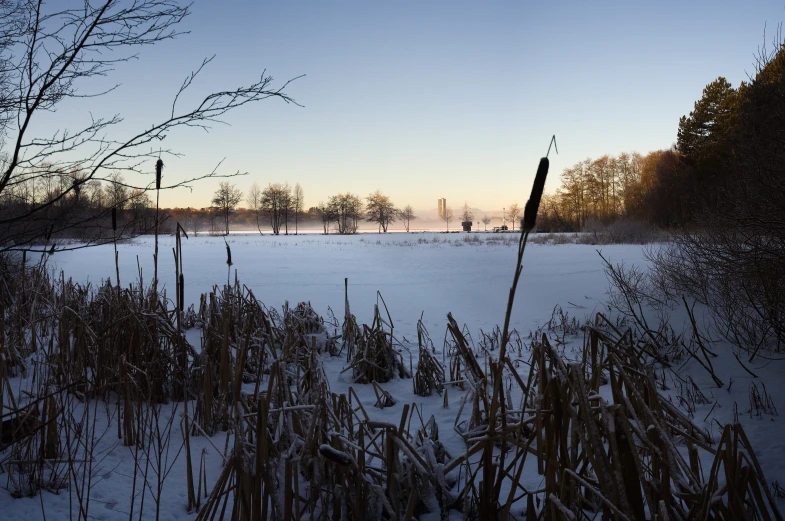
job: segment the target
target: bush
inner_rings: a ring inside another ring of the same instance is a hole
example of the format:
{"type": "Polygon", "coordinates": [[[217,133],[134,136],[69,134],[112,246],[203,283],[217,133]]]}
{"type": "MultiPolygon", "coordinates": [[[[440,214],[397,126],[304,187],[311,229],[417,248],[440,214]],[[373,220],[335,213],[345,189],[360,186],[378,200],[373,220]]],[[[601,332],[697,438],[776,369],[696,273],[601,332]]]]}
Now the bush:
{"type": "Polygon", "coordinates": [[[785,351],[785,308],[782,297],[785,293],[785,263],[784,242],[775,235],[746,234],[742,229],[729,226],[720,228],[707,227],[699,232],[674,236],[673,242],[648,254],[658,276],[674,293],[688,293],[710,309],[717,333],[749,354],[752,360],[761,350],[779,352],[785,351]]]}
{"type": "Polygon", "coordinates": [[[596,220],[588,220],[577,240],[579,244],[645,244],[664,241],[667,236],[663,231],[644,221],[631,219],[619,219],[606,225],[596,220]]]}

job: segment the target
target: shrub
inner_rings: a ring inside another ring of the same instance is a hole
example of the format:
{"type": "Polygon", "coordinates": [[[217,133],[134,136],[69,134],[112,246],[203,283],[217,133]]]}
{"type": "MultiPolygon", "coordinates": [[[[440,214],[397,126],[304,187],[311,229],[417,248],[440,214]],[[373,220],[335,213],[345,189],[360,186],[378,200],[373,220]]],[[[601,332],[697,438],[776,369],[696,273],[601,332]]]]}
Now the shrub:
{"type": "Polygon", "coordinates": [[[629,219],[620,219],[607,224],[594,220],[587,221],[577,242],[581,244],[645,244],[664,241],[667,236],[663,231],[645,221],[629,219]]]}

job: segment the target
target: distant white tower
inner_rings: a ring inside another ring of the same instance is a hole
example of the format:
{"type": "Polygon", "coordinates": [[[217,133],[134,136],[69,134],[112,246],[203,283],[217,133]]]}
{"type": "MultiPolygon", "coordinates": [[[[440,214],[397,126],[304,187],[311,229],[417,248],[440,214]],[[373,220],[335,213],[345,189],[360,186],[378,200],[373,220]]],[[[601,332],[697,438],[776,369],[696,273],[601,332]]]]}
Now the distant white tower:
{"type": "Polygon", "coordinates": [[[441,198],[439,199],[438,200],[438,213],[440,218],[444,218],[445,213],[446,209],[446,200],[445,198],[441,198]]]}

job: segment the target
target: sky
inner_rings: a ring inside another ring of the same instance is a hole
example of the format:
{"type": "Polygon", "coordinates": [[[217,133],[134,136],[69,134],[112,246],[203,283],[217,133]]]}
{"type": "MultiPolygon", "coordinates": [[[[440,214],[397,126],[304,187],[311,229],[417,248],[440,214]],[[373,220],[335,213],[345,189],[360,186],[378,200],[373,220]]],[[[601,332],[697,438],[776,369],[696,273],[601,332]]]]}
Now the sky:
{"type": "MultiPolygon", "coordinates": [[[[168,136],[164,144],[183,156],[165,158],[164,183],[209,173],[222,161],[218,173],[248,172],[229,181],[245,192],[252,183],[301,183],[308,208],[336,193],[349,191],[363,197],[378,189],[399,205],[434,211],[441,196],[456,210],[465,203],[490,213],[527,199],[539,159],[546,153],[551,136],[556,135],[559,155],[552,151],[547,191],[557,189],[560,171],[588,157],[669,148],[675,141],[679,116],[689,113],[705,85],[723,75],[735,86],[754,72],[755,53],[767,39],[769,45],[785,15],[785,1],[532,2],[528,1],[336,1],[196,0],[181,28],[190,34],[142,50],[137,61],[119,65],[108,80],[122,85],[110,94],[75,104],[53,115],[60,126],[76,125],[89,115],[123,115],[119,133],[147,127],[167,114],[181,81],[207,57],[216,55],[184,100],[187,104],[208,93],[250,84],[265,70],[279,86],[296,77],[285,90],[301,107],[272,98],[230,113],[208,133],[195,129],[181,129],[168,136]]],[[[161,195],[161,206],[208,206],[219,181],[212,179],[161,195]]]]}

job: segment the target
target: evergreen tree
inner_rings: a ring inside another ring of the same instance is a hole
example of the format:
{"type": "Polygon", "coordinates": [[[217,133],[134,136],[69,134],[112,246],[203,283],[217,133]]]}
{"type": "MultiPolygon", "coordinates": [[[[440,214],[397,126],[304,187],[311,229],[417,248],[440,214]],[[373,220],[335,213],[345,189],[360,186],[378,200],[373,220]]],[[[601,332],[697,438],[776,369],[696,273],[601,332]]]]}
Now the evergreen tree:
{"type": "Polygon", "coordinates": [[[737,100],[736,91],[724,77],[719,77],[704,88],[701,99],[695,102],[694,109],[689,115],[680,118],[677,136],[677,149],[686,159],[690,163],[718,163],[726,147],[731,128],[731,120],[734,106],[737,100]]]}

